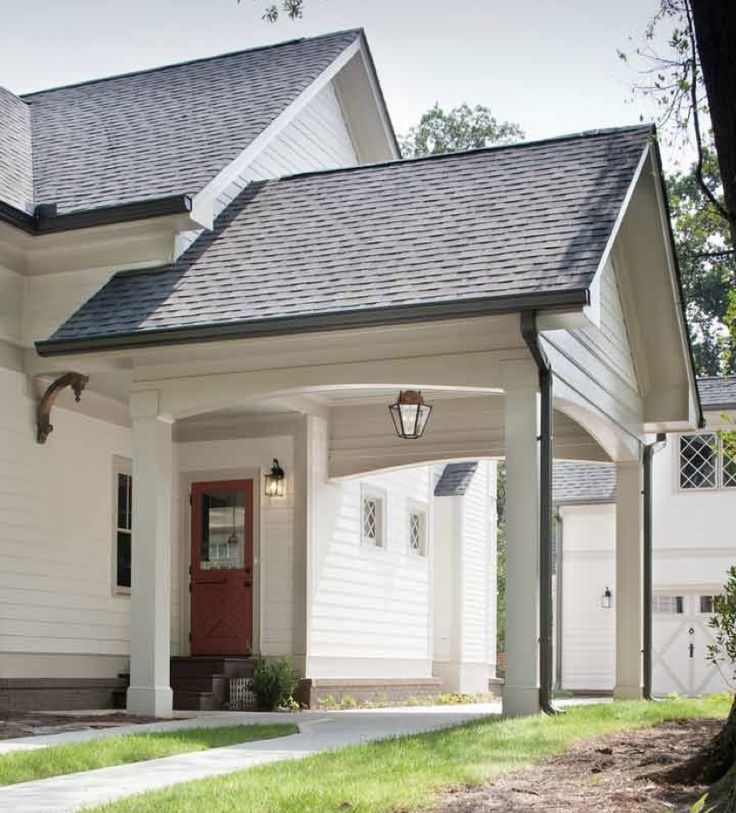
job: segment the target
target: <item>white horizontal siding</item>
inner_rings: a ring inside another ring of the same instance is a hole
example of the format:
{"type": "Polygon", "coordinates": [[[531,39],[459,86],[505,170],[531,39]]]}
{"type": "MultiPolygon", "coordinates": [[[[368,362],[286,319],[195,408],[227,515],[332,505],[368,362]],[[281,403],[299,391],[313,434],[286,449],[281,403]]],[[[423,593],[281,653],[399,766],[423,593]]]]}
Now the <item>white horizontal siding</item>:
{"type": "MultiPolygon", "coordinates": [[[[55,429],[44,446],[35,443],[34,402],[26,393],[26,376],[0,368],[0,492],[0,665],[14,653],[35,653],[75,655],[127,655],[129,634],[129,598],[113,595],[112,575],[113,571],[113,455],[130,455],[130,430],[57,407],[50,416],[55,429]]],[[[120,661],[110,660],[110,669],[118,669],[120,661]]],[[[56,674],[50,660],[47,676],[56,674]]]]}
{"type": "Polygon", "coordinates": [[[430,637],[430,593],[429,560],[410,551],[408,540],[408,517],[410,506],[429,503],[429,472],[425,466],[343,482],[319,489],[315,510],[318,514],[314,542],[310,616],[308,676],[335,678],[429,676],[431,670],[430,637]],[[384,548],[373,547],[361,542],[361,485],[385,491],[386,535],[384,548]]]}

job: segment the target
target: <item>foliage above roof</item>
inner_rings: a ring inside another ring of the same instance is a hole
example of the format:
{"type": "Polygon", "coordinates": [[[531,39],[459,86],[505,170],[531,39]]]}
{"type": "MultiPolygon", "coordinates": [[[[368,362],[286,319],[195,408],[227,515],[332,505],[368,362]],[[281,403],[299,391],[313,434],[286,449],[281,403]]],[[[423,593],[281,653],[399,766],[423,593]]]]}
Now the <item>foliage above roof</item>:
{"type": "Polygon", "coordinates": [[[399,308],[436,306],[449,309],[465,303],[546,295],[556,301],[575,294],[582,304],[651,134],[649,128],[637,127],[429,158],[301,175],[249,186],[218,219],[214,231],[204,233],[174,265],[151,271],[117,275],[41,346],[44,352],[71,341],[131,336],[159,343],[164,332],[271,324],[276,320],[310,319],[399,308]]]}
{"type": "Polygon", "coordinates": [[[55,204],[60,214],[182,194],[196,194],[246,147],[362,33],[356,30],[289,42],[30,94],[19,99],[31,108],[34,204],[55,204]]]}

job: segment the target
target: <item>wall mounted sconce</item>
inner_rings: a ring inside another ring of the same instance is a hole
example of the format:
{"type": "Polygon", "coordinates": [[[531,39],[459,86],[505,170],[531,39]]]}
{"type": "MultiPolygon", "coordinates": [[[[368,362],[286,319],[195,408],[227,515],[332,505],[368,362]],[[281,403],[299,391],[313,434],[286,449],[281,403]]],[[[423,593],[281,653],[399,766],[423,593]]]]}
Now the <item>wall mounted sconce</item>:
{"type": "Polygon", "coordinates": [[[284,496],[285,473],[283,469],[280,465],[278,459],[274,458],[270,473],[264,475],[264,490],[265,496],[272,497],[280,497],[284,496]]]}
{"type": "Polygon", "coordinates": [[[426,404],[420,391],[408,390],[401,391],[396,402],[388,407],[398,436],[404,439],[417,439],[422,436],[433,406],[426,404]]]}
{"type": "Polygon", "coordinates": [[[612,607],[613,599],[612,593],[607,585],[601,597],[600,606],[604,609],[609,609],[612,607]]]}

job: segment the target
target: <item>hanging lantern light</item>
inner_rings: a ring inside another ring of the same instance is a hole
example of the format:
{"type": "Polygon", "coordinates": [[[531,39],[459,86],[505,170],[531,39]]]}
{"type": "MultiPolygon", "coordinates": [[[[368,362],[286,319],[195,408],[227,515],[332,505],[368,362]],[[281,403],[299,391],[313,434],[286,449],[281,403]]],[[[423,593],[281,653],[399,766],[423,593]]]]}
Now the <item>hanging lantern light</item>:
{"type": "Polygon", "coordinates": [[[270,473],[264,476],[264,481],[265,495],[269,497],[280,497],[284,495],[284,491],[285,473],[283,469],[280,465],[278,459],[274,458],[270,473]]]}
{"type": "Polygon", "coordinates": [[[398,436],[405,439],[417,439],[422,436],[433,406],[425,403],[421,391],[408,390],[401,391],[396,402],[388,407],[398,436]]]}
{"type": "Polygon", "coordinates": [[[612,593],[607,585],[601,597],[601,608],[606,609],[610,609],[612,606],[612,593]]]}

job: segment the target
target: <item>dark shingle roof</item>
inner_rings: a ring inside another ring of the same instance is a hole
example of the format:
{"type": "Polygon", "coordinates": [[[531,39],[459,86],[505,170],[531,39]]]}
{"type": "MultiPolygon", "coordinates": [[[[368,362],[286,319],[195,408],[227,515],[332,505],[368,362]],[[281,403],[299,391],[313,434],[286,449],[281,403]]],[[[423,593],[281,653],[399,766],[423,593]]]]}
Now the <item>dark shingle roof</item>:
{"type": "Polygon", "coordinates": [[[31,105],[36,204],[57,204],[58,213],[63,213],[199,191],[277,117],[360,34],[358,30],[296,41],[27,95],[22,98],[31,105]]]}
{"type": "Polygon", "coordinates": [[[584,463],[561,461],[556,461],[553,468],[553,504],[604,503],[616,502],[616,467],[612,464],[584,463]]]}
{"type": "Polygon", "coordinates": [[[249,186],[220,217],[213,232],[203,234],[176,263],[163,269],[117,275],[54,334],[53,341],[149,334],[155,331],[259,324],[284,317],[310,317],[422,305],[494,299],[527,294],[568,294],[589,286],[650,134],[649,128],[639,127],[425,159],[296,176],[249,186]]]}
{"type": "Polygon", "coordinates": [[[702,404],[704,409],[732,408],[736,408],[736,375],[720,377],[706,377],[698,379],[697,384],[702,404]]]}
{"type": "Polygon", "coordinates": [[[0,201],[23,211],[32,210],[33,198],[33,185],[31,143],[31,122],[29,105],[4,88],[0,87],[0,201]]]}
{"type": "Polygon", "coordinates": [[[470,484],[477,469],[478,462],[463,462],[461,463],[452,463],[446,465],[435,487],[434,496],[438,497],[447,496],[460,496],[465,494],[470,484]]]}

